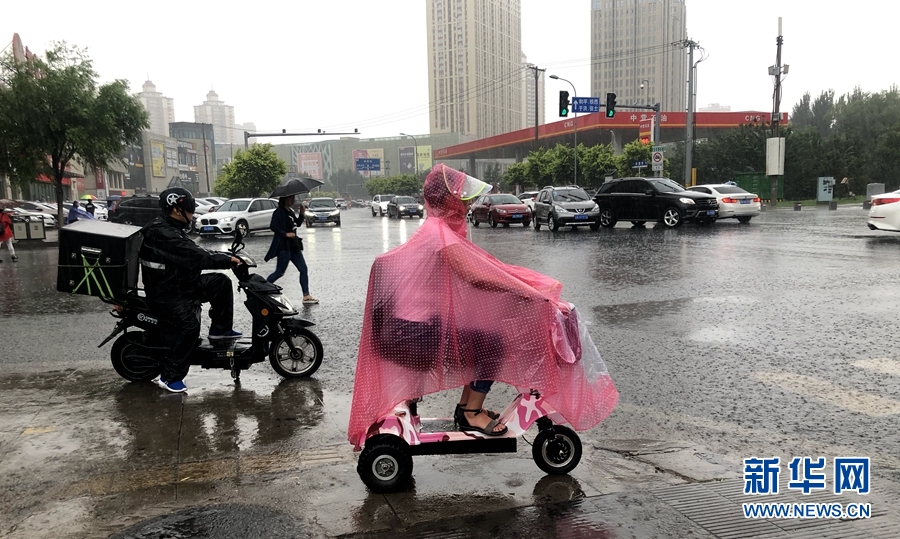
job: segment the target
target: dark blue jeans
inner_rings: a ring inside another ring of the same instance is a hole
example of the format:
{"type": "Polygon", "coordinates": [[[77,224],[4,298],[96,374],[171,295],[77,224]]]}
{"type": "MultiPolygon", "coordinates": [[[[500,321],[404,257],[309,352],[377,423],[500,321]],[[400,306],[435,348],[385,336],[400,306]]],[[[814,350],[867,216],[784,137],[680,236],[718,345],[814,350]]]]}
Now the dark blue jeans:
{"type": "Polygon", "coordinates": [[[290,262],[299,270],[299,280],[304,297],[310,294],[309,289],[308,271],[302,251],[298,250],[282,250],[278,252],[275,271],[266,278],[268,282],[273,283],[283,276],[290,262]]]}
{"type": "Polygon", "coordinates": [[[492,387],[493,381],[487,380],[478,380],[470,383],[470,387],[473,391],[484,394],[488,393],[492,387]]]}

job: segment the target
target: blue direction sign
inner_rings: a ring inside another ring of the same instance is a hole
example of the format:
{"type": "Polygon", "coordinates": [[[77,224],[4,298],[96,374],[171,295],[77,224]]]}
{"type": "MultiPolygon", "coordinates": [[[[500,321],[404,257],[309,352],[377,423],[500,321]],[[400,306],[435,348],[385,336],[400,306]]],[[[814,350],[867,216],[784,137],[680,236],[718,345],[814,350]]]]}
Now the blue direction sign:
{"type": "Polygon", "coordinates": [[[640,160],[642,161],[637,161],[633,162],[632,168],[644,168],[648,166],[648,165],[646,161],[640,160]]]}
{"type": "Polygon", "coordinates": [[[600,108],[600,97],[573,97],[571,101],[572,111],[576,113],[588,113],[599,112],[600,108]]]}
{"type": "Polygon", "coordinates": [[[380,171],[380,166],[381,160],[377,158],[356,158],[356,171],[380,171]]]}

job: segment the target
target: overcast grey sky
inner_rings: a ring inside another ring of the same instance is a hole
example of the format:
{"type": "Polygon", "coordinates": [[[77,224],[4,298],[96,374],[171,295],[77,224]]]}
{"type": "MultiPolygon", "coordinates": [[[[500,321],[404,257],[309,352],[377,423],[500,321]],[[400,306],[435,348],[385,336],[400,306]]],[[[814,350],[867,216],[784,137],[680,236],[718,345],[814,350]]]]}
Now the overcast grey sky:
{"type": "MultiPolygon", "coordinates": [[[[102,79],[126,78],[137,93],[148,74],[159,90],[175,100],[176,121],[193,121],[193,106],[200,104],[211,87],[234,109],[237,123],[253,121],[259,130],[336,131],[359,129],[364,138],[428,133],[428,89],[425,0],[303,0],[295,2],[209,2],[158,0],[149,3],[45,0],[38,3],[6,2],[0,22],[0,44],[7,45],[16,31],[31,51],[42,52],[56,39],[86,47],[102,79]]],[[[807,90],[814,95],[832,87],[839,95],[859,85],[864,91],[879,92],[899,82],[894,56],[896,35],[891,30],[900,13],[897,1],[877,0],[838,1],[830,0],[687,0],[688,35],[709,52],[709,58],[698,66],[697,109],[713,102],[732,106],[732,110],[771,110],[772,82],[766,68],[775,63],[777,19],[783,17],[783,62],[791,66],[784,83],[782,111],[789,111],[807,90]]],[[[580,96],[590,93],[590,0],[522,0],[522,47],[530,62],[573,82],[580,96]]],[[[569,85],[547,79],[547,121],[556,121],[556,93],[569,85]]],[[[313,141],[319,138],[305,137],[295,141],[313,141]]]]}

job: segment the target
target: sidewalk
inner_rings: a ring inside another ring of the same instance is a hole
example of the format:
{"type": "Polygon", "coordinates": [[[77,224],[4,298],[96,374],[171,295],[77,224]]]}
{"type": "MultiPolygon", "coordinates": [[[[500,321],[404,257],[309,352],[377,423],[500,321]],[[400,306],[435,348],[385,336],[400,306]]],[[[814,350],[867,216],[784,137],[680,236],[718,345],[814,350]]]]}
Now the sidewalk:
{"type": "Polygon", "coordinates": [[[31,249],[49,247],[57,248],[59,244],[59,229],[45,229],[45,239],[41,240],[31,239],[17,240],[13,243],[16,250],[23,249],[31,249]]]}

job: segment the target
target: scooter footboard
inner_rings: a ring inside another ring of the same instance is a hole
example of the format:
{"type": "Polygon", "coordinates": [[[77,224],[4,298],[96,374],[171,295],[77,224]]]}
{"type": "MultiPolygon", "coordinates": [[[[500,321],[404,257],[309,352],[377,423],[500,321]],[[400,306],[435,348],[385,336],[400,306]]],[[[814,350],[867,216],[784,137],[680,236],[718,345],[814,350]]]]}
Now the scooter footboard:
{"type": "Polygon", "coordinates": [[[415,456],[424,455],[441,455],[483,453],[515,453],[517,449],[517,439],[513,437],[490,438],[486,437],[477,437],[478,443],[473,445],[472,441],[477,438],[472,436],[472,439],[452,441],[443,441],[409,446],[410,453],[415,456]]]}

